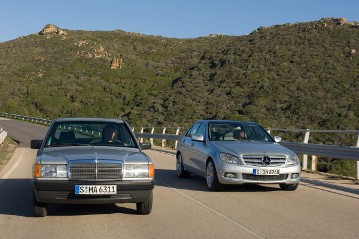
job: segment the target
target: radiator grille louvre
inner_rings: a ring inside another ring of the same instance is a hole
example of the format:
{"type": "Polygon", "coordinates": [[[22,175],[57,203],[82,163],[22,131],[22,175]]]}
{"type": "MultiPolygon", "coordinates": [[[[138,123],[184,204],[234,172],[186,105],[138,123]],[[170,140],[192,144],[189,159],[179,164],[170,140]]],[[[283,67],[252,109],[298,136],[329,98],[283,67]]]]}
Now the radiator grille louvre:
{"type": "Polygon", "coordinates": [[[112,180],[118,180],[122,179],[123,174],[122,173],[122,166],[121,162],[113,162],[109,163],[105,161],[104,162],[98,161],[97,163],[93,161],[89,161],[87,164],[82,161],[81,163],[73,162],[69,163],[70,180],[87,180],[91,181],[112,180]]]}
{"type": "Polygon", "coordinates": [[[246,174],[242,174],[242,178],[246,180],[257,181],[279,181],[286,180],[288,178],[288,174],[272,175],[260,175],[246,174]]]}
{"type": "Polygon", "coordinates": [[[262,165],[269,166],[280,166],[285,165],[286,161],[286,156],[284,155],[243,155],[242,157],[244,162],[246,165],[257,166],[264,166],[262,165]],[[266,157],[266,156],[270,158],[270,164],[268,165],[263,163],[263,158],[266,157]]]}

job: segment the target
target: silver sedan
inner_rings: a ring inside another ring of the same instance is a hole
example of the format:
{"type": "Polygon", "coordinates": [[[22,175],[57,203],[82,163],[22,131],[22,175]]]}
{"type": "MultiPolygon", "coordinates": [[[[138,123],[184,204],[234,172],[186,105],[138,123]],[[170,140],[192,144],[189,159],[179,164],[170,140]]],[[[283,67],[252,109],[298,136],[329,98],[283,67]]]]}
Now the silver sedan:
{"type": "Polygon", "coordinates": [[[206,178],[207,185],[210,190],[220,190],[222,184],[243,184],[247,183],[256,184],[279,184],[281,189],[291,191],[297,189],[300,179],[301,166],[297,155],[292,151],[278,144],[280,137],[276,137],[272,138],[259,124],[251,122],[230,121],[220,120],[200,120],[192,125],[178,144],[176,158],[176,171],[179,178],[188,177],[190,172],[206,178]]]}

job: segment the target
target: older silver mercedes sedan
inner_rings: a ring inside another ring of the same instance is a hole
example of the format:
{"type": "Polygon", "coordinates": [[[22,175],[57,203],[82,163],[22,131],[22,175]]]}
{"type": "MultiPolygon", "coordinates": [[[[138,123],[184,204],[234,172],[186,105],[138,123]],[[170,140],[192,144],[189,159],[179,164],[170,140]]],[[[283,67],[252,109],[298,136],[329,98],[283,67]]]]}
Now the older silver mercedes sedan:
{"type": "Polygon", "coordinates": [[[31,140],[31,147],[38,150],[33,166],[33,215],[39,217],[47,216],[47,204],[104,204],[127,203],[136,203],[137,213],[142,215],[151,213],[152,208],[154,181],[154,167],[151,160],[142,150],[129,126],[125,121],[118,119],[90,118],[62,118],[53,120],[43,140],[31,140]]]}
{"type": "Polygon", "coordinates": [[[181,178],[188,177],[190,172],[206,178],[207,186],[209,190],[215,191],[221,189],[222,184],[279,184],[281,189],[290,191],[296,190],[300,181],[301,166],[297,155],[292,151],[278,144],[280,137],[276,137],[272,138],[259,124],[251,122],[230,121],[224,120],[201,120],[194,123],[188,130],[180,142],[178,143],[176,157],[176,168],[177,176],[181,178]]]}

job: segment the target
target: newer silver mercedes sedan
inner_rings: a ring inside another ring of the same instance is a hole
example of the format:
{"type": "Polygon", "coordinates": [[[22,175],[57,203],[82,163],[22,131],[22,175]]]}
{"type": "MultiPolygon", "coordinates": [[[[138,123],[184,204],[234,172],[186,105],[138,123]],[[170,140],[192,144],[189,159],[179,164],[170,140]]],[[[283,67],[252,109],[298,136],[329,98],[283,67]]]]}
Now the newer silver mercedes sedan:
{"type": "Polygon", "coordinates": [[[188,177],[190,172],[206,178],[207,186],[209,190],[215,191],[221,189],[222,184],[279,184],[281,189],[291,191],[296,190],[300,181],[301,166],[297,155],[292,151],[278,144],[280,137],[276,137],[272,138],[259,124],[251,122],[230,121],[224,120],[200,120],[192,125],[178,144],[176,158],[176,168],[177,176],[181,178],[188,177]]]}
{"type": "Polygon", "coordinates": [[[31,140],[31,148],[39,149],[33,165],[33,208],[34,216],[40,217],[47,216],[47,204],[99,204],[136,203],[137,214],[149,214],[152,209],[154,181],[154,167],[150,158],[142,152],[141,148],[127,123],[119,119],[87,118],[63,118],[53,120],[43,140],[31,140]]]}

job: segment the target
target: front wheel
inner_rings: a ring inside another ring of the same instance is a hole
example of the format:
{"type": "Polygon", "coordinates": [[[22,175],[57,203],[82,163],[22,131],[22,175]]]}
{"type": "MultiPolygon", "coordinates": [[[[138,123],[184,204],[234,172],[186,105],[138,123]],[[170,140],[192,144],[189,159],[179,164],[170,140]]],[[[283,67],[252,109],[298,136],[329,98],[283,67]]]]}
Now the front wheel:
{"type": "Polygon", "coordinates": [[[35,195],[33,195],[33,213],[35,217],[43,217],[47,216],[47,204],[41,203],[37,201],[35,195]]]}
{"type": "Polygon", "coordinates": [[[149,200],[150,201],[136,203],[136,209],[138,214],[141,215],[146,215],[150,214],[152,210],[153,199],[153,195],[152,192],[149,200]]]}
{"type": "Polygon", "coordinates": [[[210,160],[207,165],[206,170],[206,180],[208,189],[212,191],[216,191],[220,190],[222,185],[219,182],[215,166],[213,161],[211,160],[210,160]]]}
{"type": "Polygon", "coordinates": [[[281,184],[279,185],[282,190],[287,191],[293,191],[297,189],[299,185],[300,184],[281,184]]]}

